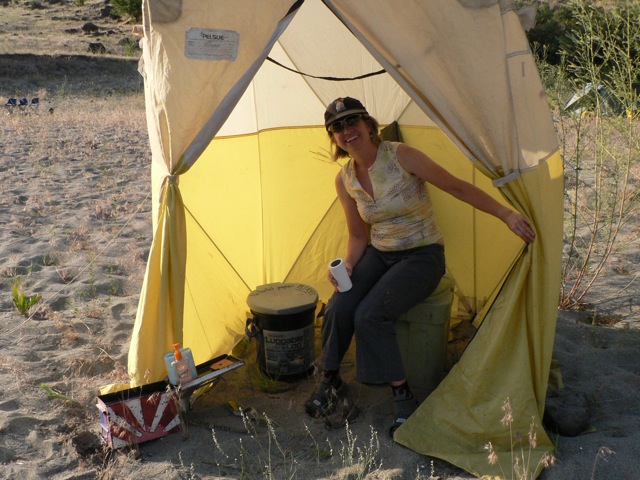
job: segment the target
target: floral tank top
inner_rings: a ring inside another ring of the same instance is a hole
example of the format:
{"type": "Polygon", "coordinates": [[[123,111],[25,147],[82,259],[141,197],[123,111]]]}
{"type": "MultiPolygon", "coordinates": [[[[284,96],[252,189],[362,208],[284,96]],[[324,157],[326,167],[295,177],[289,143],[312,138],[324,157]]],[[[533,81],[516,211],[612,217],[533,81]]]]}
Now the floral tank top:
{"type": "Polygon", "coordinates": [[[379,146],[376,160],[369,170],[369,174],[374,194],[374,199],[365,191],[357,178],[353,159],[349,160],[343,167],[341,171],[343,182],[348,193],[356,202],[361,217],[371,227],[370,232],[371,245],[382,251],[397,251],[442,242],[442,238],[432,210],[432,206],[426,185],[417,177],[409,173],[398,163],[396,153],[398,142],[384,142],[379,146]]]}

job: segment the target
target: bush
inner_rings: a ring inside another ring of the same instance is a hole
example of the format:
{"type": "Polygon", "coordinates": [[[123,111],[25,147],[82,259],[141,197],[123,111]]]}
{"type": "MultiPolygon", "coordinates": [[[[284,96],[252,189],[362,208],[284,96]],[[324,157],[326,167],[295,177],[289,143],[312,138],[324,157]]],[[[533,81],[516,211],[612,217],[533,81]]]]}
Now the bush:
{"type": "MultiPolygon", "coordinates": [[[[578,0],[561,2],[554,5],[536,0],[528,0],[518,3],[522,5],[529,5],[533,4],[537,6],[536,25],[527,34],[529,42],[536,53],[544,52],[544,58],[537,59],[551,65],[570,64],[579,64],[585,56],[589,56],[594,65],[601,69],[603,78],[615,76],[616,63],[610,54],[612,49],[626,49],[630,57],[638,57],[640,53],[640,44],[629,41],[629,26],[640,25],[640,6],[635,2],[615,0],[605,2],[592,0],[578,0]],[[587,46],[584,40],[587,35],[591,38],[587,46]],[[590,52],[585,51],[585,47],[589,48],[590,52]]],[[[636,86],[640,85],[640,72],[637,72],[633,81],[636,86]]]]}
{"type": "Polygon", "coordinates": [[[563,4],[574,23],[566,37],[570,46],[560,50],[560,64],[544,62],[544,48],[538,64],[554,116],[564,162],[565,178],[564,253],[559,307],[564,308],[591,308],[587,301],[587,295],[612,259],[626,247],[620,241],[620,233],[637,220],[640,209],[640,127],[638,120],[639,93],[637,89],[640,61],[637,50],[640,43],[640,25],[638,12],[620,1],[615,3],[621,7],[605,11],[584,0],[569,0],[563,4]],[[574,108],[567,108],[567,100],[575,93],[586,93],[574,108]]]}
{"type": "Polygon", "coordinates": [[[557,65],[561,62],[561,51],[571,50],[571,41],[569,36],[573,25],[571,11],[564,6],[560,6],[553,8],[547,4],[541,4],[537,10],[535,27],[530,30],[527,35],[530,44],[534,45],[538,45],[546,50],[547,54],[545,61],[550,64],[557,65]]]}
{"type": "Polygon", "coordinates": [[[112,0],[111,4],[112,3],[116,12],[123,16],[127,16],[131,17],[134,21],[139,22],[142,18],[142,0],[112,0]]]}

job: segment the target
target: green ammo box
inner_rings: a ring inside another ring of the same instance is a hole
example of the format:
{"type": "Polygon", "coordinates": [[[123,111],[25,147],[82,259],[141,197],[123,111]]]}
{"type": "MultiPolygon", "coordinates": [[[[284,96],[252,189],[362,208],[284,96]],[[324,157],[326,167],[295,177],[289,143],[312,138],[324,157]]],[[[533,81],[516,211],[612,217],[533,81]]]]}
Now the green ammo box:
{"type": "Polygon", "coordinates": [[[453,300],[455,283],[449,274],[445,273],[434,293],[397,319],[395,330],[403,361],[408,382],[415,396],[421,402],[437,387],[446,374],[446,361],[451,311],[453,300]]]}

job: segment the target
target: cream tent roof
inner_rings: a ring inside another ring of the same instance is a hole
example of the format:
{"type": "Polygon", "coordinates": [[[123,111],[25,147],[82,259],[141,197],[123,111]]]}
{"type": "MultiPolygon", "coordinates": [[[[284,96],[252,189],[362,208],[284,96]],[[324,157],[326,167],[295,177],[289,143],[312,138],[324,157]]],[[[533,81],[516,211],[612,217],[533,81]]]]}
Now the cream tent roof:
{"type": "MultiPolygon", "coordinates": [[[[328,141],[322,123],[325,106],[337,96],[359,97],[382,125],[397,121],[404,141],[424,150],[443,166],[526,214],[537,231],[537,241],[527,248],[499,222],[432,189],[436,212],[445,236],[448,267],[456,280],[458,294],[467,314],[486,318],[474,341],[440,387],[396,434],[396,441],[425,454],[438,456],[478,474],[489,471],[482,446],[491,438],[501,454],[510,455],[509,438],[499,431],[500,405],[509,395],[527,429],[532,415],[541,419],[555,323],[562,231],[562,167],[544,93],[513,3],[506,0],[414,0],[322,1],[152,0],[143,2],[144,22],[143,59],[147,116],[153,158],[154,236],[130,349],[129,370],[135,385],[165,376],[163,356],[177,340],[192,348],[198,362],[229,351],[244,333],[247,294],[263,283],[293,281],[315,286],[325,302],[331,292],[325,279],[327,262],[345,249],[345,225],[332,183],[339,166],[328,158],[328,141]]],[[[540,457],[551,445],[542,433],[536,453],[540,457]]]]}

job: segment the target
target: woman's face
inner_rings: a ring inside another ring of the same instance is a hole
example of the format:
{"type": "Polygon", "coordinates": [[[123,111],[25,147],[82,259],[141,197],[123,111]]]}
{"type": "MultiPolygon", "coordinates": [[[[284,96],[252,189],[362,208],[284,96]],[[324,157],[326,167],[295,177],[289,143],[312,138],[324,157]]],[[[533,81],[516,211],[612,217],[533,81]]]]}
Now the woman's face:
{"type": "Polygon", "coordinates": [[[368,125],[363,119],[361,114],[355,114],[346,117],[331,124],[329,129],[332,133],[332,138],[337,146],[348,152],[365,141],[370,141],[370,133],[368,125]]]}

